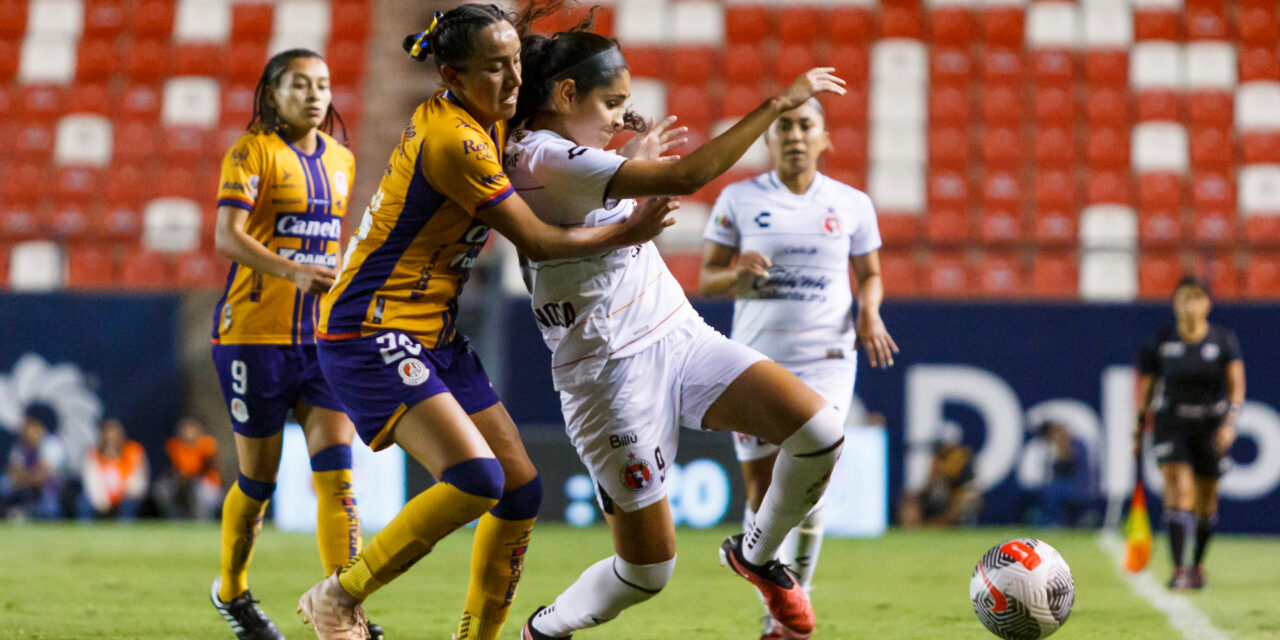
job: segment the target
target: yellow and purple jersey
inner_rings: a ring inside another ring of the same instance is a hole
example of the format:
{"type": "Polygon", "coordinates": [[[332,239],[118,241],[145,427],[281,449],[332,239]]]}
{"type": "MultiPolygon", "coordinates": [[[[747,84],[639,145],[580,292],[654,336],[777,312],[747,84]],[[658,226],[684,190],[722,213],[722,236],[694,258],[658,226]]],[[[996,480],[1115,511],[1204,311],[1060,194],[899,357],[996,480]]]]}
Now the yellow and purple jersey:
{"type": "MultiPolygon", "coordinates": [[[[247,210],[245,232],[272,252],[293,262],[337,268],[341,241],[342,219],[346,212],[354,166],[354,155],[330,136],[320,132],[315,153],[305,154],[276,133],[247,133],[237,140],[224,158],[217,204],[247,210]]],[[[216,308],[212,342],[220,344],[314,344],[314,332],[318,315],[317,296],[301,292],[292,282],[260,273],[234,262],[229,272],[224,296],[216,308]]]]}
{"type": "Polygon", "coordinates": [[[344,257],[342,270],[333,288],[322,299],[317,336],[324,340],[346,340],[392,329],[411,335],[429,349],[448,342],[454,334],[458,298],[477,255],[488,236],[489,228],[475,217],[476,212],[494,206],[514,193],[501,164],[506,131],[502,121],[486,130],[445,90],[420,105],[404,130],[379,186],[344,257]]]}

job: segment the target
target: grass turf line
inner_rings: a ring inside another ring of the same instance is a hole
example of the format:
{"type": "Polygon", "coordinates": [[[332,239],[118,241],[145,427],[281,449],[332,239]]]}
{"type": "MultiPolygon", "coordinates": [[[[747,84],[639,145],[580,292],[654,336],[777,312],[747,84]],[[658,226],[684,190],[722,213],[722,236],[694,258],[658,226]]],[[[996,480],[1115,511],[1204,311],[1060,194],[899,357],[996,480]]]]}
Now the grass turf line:
{"type": "MultiPolygon", "coordinates": [[[[143,523],[131,526],[58,524],[0,527],[0,541],[15,561],[0,586],[0,638],[228,638],[231,633],[207,601],[208,588],[219,567],[217,525],[143,523]]],[[[828,539],[824,546],[812,596],[819,619],[814,638],[992,639],[973,614],[966,594],[971,570],[981,554],[996,543],[1028,532],[1011,528],[913,532],[893,531],[884,538],[863,540],[828,539]]],[[[664,592],[599,629],[580,632],[576,637],[639,640],[681,638],[734,639],[758,637],[760,605],[748,584],[717,565],[716,550],[730,527],[701,531],[679,531],[680,558],[672,582],[664,592]]],[[[1161,616],[1117,578],[1110,559],[1097,547],[1094,532],[1042,531],[1033,533],[1057,547],[1071,564],[1077,587],[1076,609],[1058,638],[1081,640],[1118,638],[1164,640],[1177,636],[1161,616]]],[[[372,619],[384,625],[390,638],[449,638],[464,598],[471,529],[447,538],[413,570],[372,597],[366,606],[372,619]]],[[[1272,540],[1221,536],[1210,554],[1212,589],[1193,598],[1216,623],[1238,640],[1275,636],[1280,621],[1264,585],[1276,572],[1258,570],[1280,558],[1272,540]]],[[[503,638],[517,638],[519,625],[536,606],[548,603],[586,567],[611,553],[606,529],[543,524],[536,528],[520,590],[503,638]]],[[[289,638],[313,637],[294,612],[298,595],[322,576],[312,534],[286,534],[267,527],[260,539],[250,575],[251,590],[289,638]]]]}

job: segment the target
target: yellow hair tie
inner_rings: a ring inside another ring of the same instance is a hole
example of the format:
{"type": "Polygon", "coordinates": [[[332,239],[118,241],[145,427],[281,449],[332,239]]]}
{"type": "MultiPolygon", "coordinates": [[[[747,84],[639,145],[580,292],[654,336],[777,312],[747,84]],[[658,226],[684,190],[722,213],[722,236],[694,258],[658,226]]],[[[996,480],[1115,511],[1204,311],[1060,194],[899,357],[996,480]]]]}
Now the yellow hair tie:
{"type": "Polygon", "coordinates": [[[422,52],[422,45],[429,35],[435,30],[442,15],[440,12],[434,12],[432,21],[426,30],[419,34],[410,51],[410,55],[416,58],[420,56],[422,52]]]}

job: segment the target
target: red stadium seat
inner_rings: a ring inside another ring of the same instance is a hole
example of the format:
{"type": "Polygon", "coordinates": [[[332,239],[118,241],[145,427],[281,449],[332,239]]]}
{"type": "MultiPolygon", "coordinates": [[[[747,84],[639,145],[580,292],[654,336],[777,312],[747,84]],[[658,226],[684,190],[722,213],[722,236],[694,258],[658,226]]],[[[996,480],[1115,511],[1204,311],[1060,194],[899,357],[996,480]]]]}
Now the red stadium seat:
{"type": "Polygon", "coordinates": [[[355,83],[353,79],[350,84],[335,83],[332,88],[332,105],[340,114],[347,126],[351,129],[348,134],[353,136],[358,129],[363,113],[363,103],[361,91],[353,87],[355,83]]]}
{"type": "Polygon", "coordinates": [[[1199,274],[1208,284],[1211,289],[1215,299],[1228,300],[1238,297],[1241,292],[1242,284],[1239,270],[1235,254],[1229,251],[1224,251],[1214,254],[1196,254],[1194,273],[1199,274]]]}
{"type": "MultiPolygon", "coordinates": [[[[28,0],[0,0],[0,40],[22,38],[26,31],[28,0]]],[[[5,281],[0,279],[0,285],[5,281]]]]}
{"type": "Polygon", "coordinates": [[[1063,210],[1074,210],[1078,205],[1079,194],[1075,180],[1070,170],[1064,168],[1057,170],[1041,170],[1036,173],[1034,184],[1034,195],[1036,208],[1040,209],[1063,210]]]}
{"type": "MultiPolygon", "coordinates": [[[[371,32],[371,20],[374,13],[369,5],[363,3],[335,2],[332,9],[331,20],[334,37],[357,42],[366,42],[371,32]]],[[[612,33],[612,19],[607,10],[597,11],[592,31],[608,36],[612,33]]],[[[577,8],[572,11],[564,12],[572,21],[571,27],[586,17],[586,8],[577,8]]]]}
{"type": "Polygon", "coordinates": [[[1086,98],[1086,118],[1090,127],[1121,127],[1127,129],[1130,117],[1129,112],[1128,95],[1125,89],[1093,86],[1089,91],[1086,98]]]}
{"type": "Polygon", "coordinates": [[[718,106],[713,102],[704,85],[678,85],[670,88],[667,97],[667,113],[678,116],[678,122],[696,132],[708,133],[718,111],[718,106]]]}
{"type": "Polygon", "coordinates": [[[274,12],[273,4],[263,3],[234,3],[232,7],[232,20],[230,38],[230,42],[239,42],[248,40],[265,41],[271,37],[274,12]]]}
{"type": "Polygon", "coordinates": [[[1271,5],[1270,7],[1259,6],[1242,8],[1239,17],[1238,27],[1242,44],[1249,46],[1264,46],[1275,48],[1280,41],[1280,27],[1275,6],[1271,5]]]}
{"type": "Polygon", "coordinates": [[[853,171],[846,169],[842,169],[838,167],[828,169],[826,173],[831,178],[847,185],[863,191],[867,191],[867,175],[865,170],[859,170],[853,171]]]}
{"type": "Polygon", "coordinates": [[[119,285],[125,288],[136,289],[160,289],[168,286],[171,270],[167,260],[161,253],[134,249],[125,253],[120,265],[120,272],[119,285]]]}
{"type": "Polygon", "coordinates": [[[967,211],[963,208],[931,207],[925,218],[925,236],[933,246],[949,245],[954,246],[968,242],[971,237],[971,228],[967,211]]]}
{"type": "Polygon", "coordinates": [[[172,32],[175,15],[175,3],[170,0],[143,0],[136,5],[132,14],[133,22],[133,32],[135,37],[168,38],[172,32]]]}
{"type": "Polygon", "coordinates": [[[76,48],[77,61],[76,66],[76,76],[79,81],[103,81],[116,73],[121,62],[114,37],[97,37],[83,39],[76,48]]]}
{"type": "Polygon", "coordinates": [[[43,163],[48,161],[52,153],[55,140],[55,131],[51,124],[36,122],[21,122],[12,131],[12,144],[11,148],[15,160],[33,163],[43,163]]]}
{"type": "Polygon", "coordinates": [[[21,48],[18,41],[14,40],[13,41],[0,39],[0,84],[7,87],[17,73],[21,54],[21,48]]]}
{"type": "Polygon", "coordinates": [[[776,60],[774,70],[774,79],[782,86],[788,85],[803,73],[819,65],[812,44],[807,45],[789,45],[781,49],[776,60]]]}
{"type": "Polygon", "coordinates": [[[1168,298],[1172,293],[1184,271],[1180,261],[1176,255],[1168,253],[1144,253],[1140,257],[1138,271],[1139,295],[1145,298],[1168,298]]]}
{"type": "Polygon", "coordinates": [[[1188,38],[1192,40],[1225,40],[1230,38],[1230,27],[1226,18],[1224,7],[1220,5],[1214,6],[1187,6],[1185,18],[1188,38]]]}
{"type": "Polygon", "coordinates": [[[930,89],[928,114],[931,125],[942,126],[963,126],[967,124],[971,116],[970,102],[967,87],[959,86],[944,86],[930,89]]]}
{"type": "Polygon", "coordinates": [[[122,34],[127,26],[128,12],[122,0],[87,0],[84,5],[83,22],[83,37],[97,37],[114,38],[122,34]]]}
{"type": "Polygon", "coordinates": [[[1034,96],[1034,117],[1038,127],[1054,126],[1063,127],[1069,127],[1073,124],[1075,116],[1075,106],[1074,95],[1069,89],[1058,87],[1043,87],[1036,90],[1034,96]]]}
{"type": "Polygon", "coordinates": [[[1128,168],[1130,161],[1129,147],[1130,143],[1130,137],[1126,129],[1106,127],[1090,129],[1086,143],[1086,158],[1090,167],[1110,169],[1128,168]]]}
{"type": "Polygon", "coordinates": [[[61,168],[55,176],[54,185],[54,194],[60,203],[85,205],[99,197],[99,193],[101,178],[100,171],[90,167],[74,166],[61,168]]]}
{"type": "MultiPolygon", "coordinates": [[[[224,48],[214,44],[206,43],[181,43],[176,48],[173,74],[178,75],[221,76],[225,65],[226,55],[224,48]]],[[[351,55],[347,51],[336,51],[329,50],[329,60],[342,61],[344,55],[351,55]]]]}
{"type": "Polygon", "coordinates": [[[669,72],[666,76],[674,79],[679,84],[707,84],[713,76],[719,75],[721,66],[721,59],[717,50],[705,47],[682,46],[671,49],[667,55],[669,72]]]}
{"type": "Polygon", "coordinates": [[[41,238],[45,237],[47,233],[47,222],[36,208],[30,205],[7,200],[0,204],[0,237],[7,241],[17,241],[41,238]]]}
{"type": "Polygon", "coordinates": [[[951,86],[966,89],[970,86],[973,80],[973,67],[971,59],[966,49],[959,47],[940,47],[932,48],[930,55],[930,87],[951,86]]]}
{"type": "Polygon", "coordinates": [[[970,146],[967,128],[962,126],[931,129],[928,136],[929,156],[930,166],[934,168],[962,169],[967,166],[970,156],[970,146]]]}
{"type": "Polygon", "coordinates": [[[663,259],[668,269],[671,273],[682,286],[686,293],[693,295],[698,293],[698,285],[701,266],[701,255],[696,252],[671,252],[663,254],[663,259]]]}
{"type": "Polygon", "coordinates": [[[117,280],[116,268],[110,251],[96,246],[86,245],[73,245],[68,251],[67,261],[68,269],[68,286],[73,289],[106,288],[115,285],[117,280]]]}
{"type": "Polygon", "coordinates": [[[1192,129],[1189,144],[1191,166],[1198,170],[1223,170],[1233,165],[1234,158],[1232,137],[1229,129],[1210,128],[1192,129]]]}
{"type": "Polygon", "coordinates": [[[733,5],[725,7],[724,13],[725,19],[725,33],[729,43],[759,43],[768,37],[774,32],[772,12],[764,6],[756,5],[733,5]]]}
{"type": "Polygon", "coordinates": [[[933,252],[925,266],[929,292],[936,296],[943,297],[954,297],[967,294],[970,288],[968,266],[962,254],[958,252],[933,252]]]}
{"type": "Polygon", "coordinates": [[[1103,86],[1121,89],[1126,87],[1128,80],[1128,51],[1122,50],[1090,50],[1086,52],[1084,61],[1086,78],[1090,86],[1095,89],[1103,86]]]}
{"type": "Polygon", "coordinates": [[[257,84],[268,59],[266,46],[262,42],[250,41],[233,41],[227,55],[226,70],[231,81],[257,84]]]}
{"type": "Polygon", "coordinates": [[[1031,289],[1036,296],[1048,298],[1073,298],[1077,296],[1078,288],[1078,269],[1074,253],[1066,251],[1059,252],[1039,252],[1035,254],[1032,266],[1031,289]]]}
{"type": "Polygon", "coordinates": [[[882,238],[886,245],[896,245],[900,246],[913,243],[920,235],[921,220],[919,215],[897,213],[886,211],[877,213],[877,220],[882,238]]]}
{"type": "Polygon", "coordinates": [[[789,6],[783,5],[777,15],[777,36],[782,46],[793,45],[802,45],[812,48],[813,43],[819,32],[819,27],[821,19],[818,9],[813,6],[789,6]]]}
{"type": "Polygon", "coordinates": [[[193,251],[174,257],[175,279],[175,284],[182,289],[207,289],[214,290],[224,288],[230,263],[215,252],[193,251]]]}
{"type": "Polygon", "coordinates": [[[91,223],[94,227],[94,234],[104,240],[118,242],[128,240],[137,240],[141,233],[142,227],[142,214],[140,209],[136,207],[120,206],[109,206],[104,210],[103,214],[94,218],[91,223]]]}
{"type": "Polygon", "coordinates": [[[846,95],[824,101],[825,114],[828,128],[851,127],[865,128],[867,122],[868,110],[867,96],[865,90],[860,87],[852,86],[847,89],[846,95]]]}
{"type": "Polygon", "coordinates": [[[167,42],[160,40],[135,40],[129,49],[125,59],[125,69],[131,81],[138,82],[154,82],[159,80],[170,73],[171,50],[167,42]]]}
{"type": "Polygon", "coordinates": [[[972,38],[974,31],[972,12],[966,7],[939,6],[930,12],[930,27],[929,32],[934,45],[954,45],[967,46],[972,38]]]}
{"type": "Polygon", "coordinates": [[[982,98],[982,110],[984,121],[989,124],[1008,125],[1022,121],[1022,106],[1021,86],[1001,86],[988,87],[982,98]]]}
{"type": "Polygon", "coordinates": [[[995,208],[983,208],[978,223],[978,233],[985,244],[1009,244],[1023,241],[1023,227],[1022,218],[1017,208],[993,207],[995,208]]]}
{"type": "Polygon", "coordinates": [[[7,205],[13,205],[29,207],[38,202],[45,194],[48,188],[48,172],[44,163],[10,166],[4,173],[4,180],[0,182],[0,201],[7,205]]]}
{"type": "MultiPolygon", "coordinates": [[[[739,44],[730,45],[724,59],[724,80],[730,84],[747,83],[754,83],[760,81],[762,60],[765,54],[762,47],[757,44],[739,44]]],[[[627,59],[630,65],[632,56],[628,51],[627,59]]]]}
{"type": "Polygon", "coordinates": [[[1218,246],[1222,247],[1235,245],[1236,233],[1237,219],[1233,209],[1203,209],[1198,207],[1193,209],[1192,234],[1194,241],[1200,245],[1218,246]]]}
{"type": "Polygon", "coordinates": [[[1088,204],[1116,204],[1129,205],[1132,201],[1132,189],[1129,174],[1127,170],[1096,170],[1091,172],[1086,195],[1088,204]]]}
{"type": "Polygon", "coordinates": [[[930,172],[927,181],[927,195],[929,210],[937,208],[965,209],[970,205],[971,196],[967,177],[964,172],[951,170],[938,170],[930,172]]]}
{"type": "Polygon", "coordinates": [[[238,124],[242,126],[248,123],[251,118],[255,105],[255,86],[247,84],[243,85],[224,85],[221,92],[221,107],[219,113],[220,121],[225,124],[238,124]]]}
{"type": "Polygon", "coordinates": [[[1075,245],[1077,230],[1077,219],[1069,210],[1038,207],[1034,211],[1032,226],[1032,235],[1038,244],[1048,246],[1054,245],[1059,246],[1075,245]]]}
{"type": "Polygon", "coordinates": [[[162,150],[164,161],[168,164],[177,164],[188,165],[197,161],[211,153],[220,153],[220,150],[214,150],[210,144],[210,136],[208,132],[202,129],[191,127],[169,127],[163,130],[162,139],[162,150]]]}
{"type": "Polygon", "coordinates": [[[982,257],[975,269],[975,276],[978,292],[985,296],[996,297],[1015,297],[1025,294],[1026,282],[1023,266],[1020,259],[1014,254],[1003,253],[990,253],[982,257]]]}
{"type": "Polygon", "coordinates": [[[881,7],[880,34],[882,38],[896,38],[919,39],[923,36],[921,11],[915,5],[889,4],[881,7]]]}
{"type": "Polygon", "coordinates": [[[1156,40],[1177,41],[1181,40],[1180,16],[1178,11],[1160,9],[1136,9],[1133,16],[1135,40],[1156,40]]]}
{"type": "Polygon", "coordinates": [[[829,127],[832,150],[826,154],[827,161],[833,168],[860,173],[865,172],[867,160],[867,137],[865,129],[858,127],[843,127],[833,128],[829,127]]]}
{"type": "Polygon", "coordinates": [[[862,7],[852,6],[836,6],[831,9],[826,18],[829,40],[833,43],[861,43],[868,42],[871,38],[873,18],[868,10],[862,7]]]}
{"type": "Polygon", "coordinates": [[[982,204],[985,209],[1011,209],[1019,206],[1022,190],[1017,171],[991,169],[990,165],[983,179],[982,204]]]}
{"type": "Polygon", "coordinates": [[[1275,81],[1280,80],[1280,56],[1275,49],[1262,46],[1255,46],[1244,49],[1239,56],[1239,64],[1238,79],[1240,83],[1255,81],[1275,81]]]}
{"type": "Polygon", "coordinates": [[[1138,121],[1180,121],[1179,96],[1177,91],[1170,89],[1150,89],[1139,92],[1135,98],[1137,118],[1138,121]]]}
{"type": "Polygon", "coordinates": [[[1068,129],[1060,128],[1041,128],[1036,131],[1033,144],[1033,157],[1039,167],[1057,169],[1066,168],[1074,164],[1076,157],[1074,136],[1068,129]]]}
{"type": "Polygon", "coordinates": [[[155,85],[147,84],[134,84],[126,87],[120,97],[119,111],[118,112],[120,119],[127,121],[139,121],[153,124],[159,120],[162,103],[162,95],[160,91],[155,85]]]}
{"type": "Polygon", "coordinates": [[[1192,203],[1195,209],[1217,209],[1234,210],[1236,205],[1234,180],[1229,173],[1230,169],[1226,168],[1221,170],[1197,171],[1191,178],[1192,203]]]}
{"type": "Polygon", "coordinates": [[[1247,245],[1255,247],[1273,247],[1280,246],[1280,215],[1252,215],[1243,218],[1242,229],[1242,237],[1247,245]]]}
{"type": "Polygon", "coordinates": [[[1280,163],[1280,132],[1274,131],[1245,131],[1241,137],[1244,164],[1267,164],[1280,163]]]}
{"type": "Polygon", "coordinates": [[[988,167],[994,167],[1004,169],[1014,167],[1023,161],[1023,142],[1020,129],[1009,126],[996,126],[987,128],[982,137],[982,155],[984,164],[988,167]]]}
{"type": "Polygon", "coordinates": [[[1144,246],[1175,246],[1181,243],[1184,233],[1184,223],[1179,209],[1166,209],[1162,208],[1152,209],[1143,208],[1139,212],[1138,221],[1139,242],[1144,246]]]}
{"type": "Polygon", "coordinates": [[[65,203],[54,209],[50,219],[50,230],[54,236],[64,241],[73,243],[84,240],[90,237],[93,230],[92,222],[94,217],[81,204],[65,203]]]}
{"type": "Polygon", "coordinates": [[[726,90],[722,100],[722,117],[735,119],[743,117],[759,106],[765,97],[758,84],[730,85],[726,90]]]}
{"type": "Polygon", "coordinates": [[[196,171],[180,166],[166,166],[159,174],[154,184],[149,185],[146,194],[148,199],[164,197],[183,198],[198,201],[209,196],[200,186],[196,171]]]}
{"type": "Polygon", "coordinates": [[[1180,209],[1184,201],[1181,177],[1177,174],[1160,172],[1144,174],[1138,177],[1138,188],[1139,204],[1141,208],[1150,210],[1163,209],[1180,209]]]}
{"type": "Polygon", "coordinates": [[[857,43],[837,44],[833,43],[827,62],[830,66],[835,66],[840,77],[848,82],[847,89],[851,89],[866,83],[869,74],[870,58],[868,47],[866,43],[857,43]]]}
{"type": "Polygon", "coordinates": [[[161,147],[160,133],[156,126],[139,121],[126,123],[116,128],[113,137],[113,162],[142,163],[150,160],[158,155],[161,147]]]}
{"type": "Polygon", "coordinates": [[[78,83],[72,86],[72,91],[68,106],[68,113],[90,113],[107,116],[115,110],[115,103],[113,95],[107,84],[99,83],[78,83]]]}
{"type": "Polygon", "coordinates": [[[1075,54],[1071,51],[1056,49],[1046,49],[1031,52],[1032,77],[1039,88],[1052,87],[1070,88],[1075,79],[1075,69],[1076,65],[1075,54]]]}
{"type": "Polygon", "coordinates": [[[918,271],[915,259],[910,250],[881,249],[878,253],[881,267],[881,274],[885,290],[894,297],[914,295],[920,291],[920,284],[918,271]]]}
{"type": "Polygon", "coordinates": [[[108,209],[123,208],[140,210],[147,195],[146,191],[151,187],[155,178],[147,173],[140,165],[115,162],[109,170],[105,185],[106,204],[108,209]]]}
{"type": "Polygon", "coordinates": [[[68,91],[66,87],[44,84],[37,84],[24,86],[18,96],[18,116],[26,121],[46,123],[53,123],[65,113],[68,91]]]}
{"type": "MultiPolygon", "coordinates": [[[[9,249],[5,244],[0,244],[0,291],[5,289],[9,280],[9,249]]],[[[4,214],[0,212],[0,218],[4,214]]]]}
{"type": "Polygon", "coordinates": [[[981,68],[983,78],[990,89],[990,85],[1018,85],[1025,80],[1023,76],[1024,70],[1020,49],[991,47],[987,49],[983,56],[981,68]]]}
{"type": "Polygon", "coordinates": [[[1022,8],[1006,7],[992,7],[978,12],[978,19],[981,24],[983,37],[989,44],[1007,46],[1022,46],[1024,42],[1024,12],[1022,8]]]}
{"type": "Polygon", "coordinates": [[[1233,116],[1233,94],[1225,91],[1201,90],[1191,92],[1188,98],[1191,125],[1199,127],[1207,126],[1226,128],[1231,127],[1233,116]]]}

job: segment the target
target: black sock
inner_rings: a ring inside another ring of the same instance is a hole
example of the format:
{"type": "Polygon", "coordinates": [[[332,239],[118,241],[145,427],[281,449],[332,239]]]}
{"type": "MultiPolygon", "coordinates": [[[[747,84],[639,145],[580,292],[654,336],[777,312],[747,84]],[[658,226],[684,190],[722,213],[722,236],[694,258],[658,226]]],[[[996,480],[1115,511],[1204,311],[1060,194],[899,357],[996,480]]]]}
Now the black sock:
{"type": "Polygon", "coordinates": [[[1206,518],[1201,518],[1197,521],[1195,545],[1194,550],[1194,564],[1198,565],[1203,563],[1203,559],[1206,551],[1208,543],[1213,534],[1217,524],[1217,516],[1215,514],[1206,518]]]}
{"type": "Polygon", "coordinates": [[[1187,534],[1190,533],[1188,523],[1195,523],[1191,512],[1179,510],[1169,510],[1167,517],[1168,521],[1170,545],[1173,564],[1175,570],[1184,566],[1183,562],[1187,534]]]}

